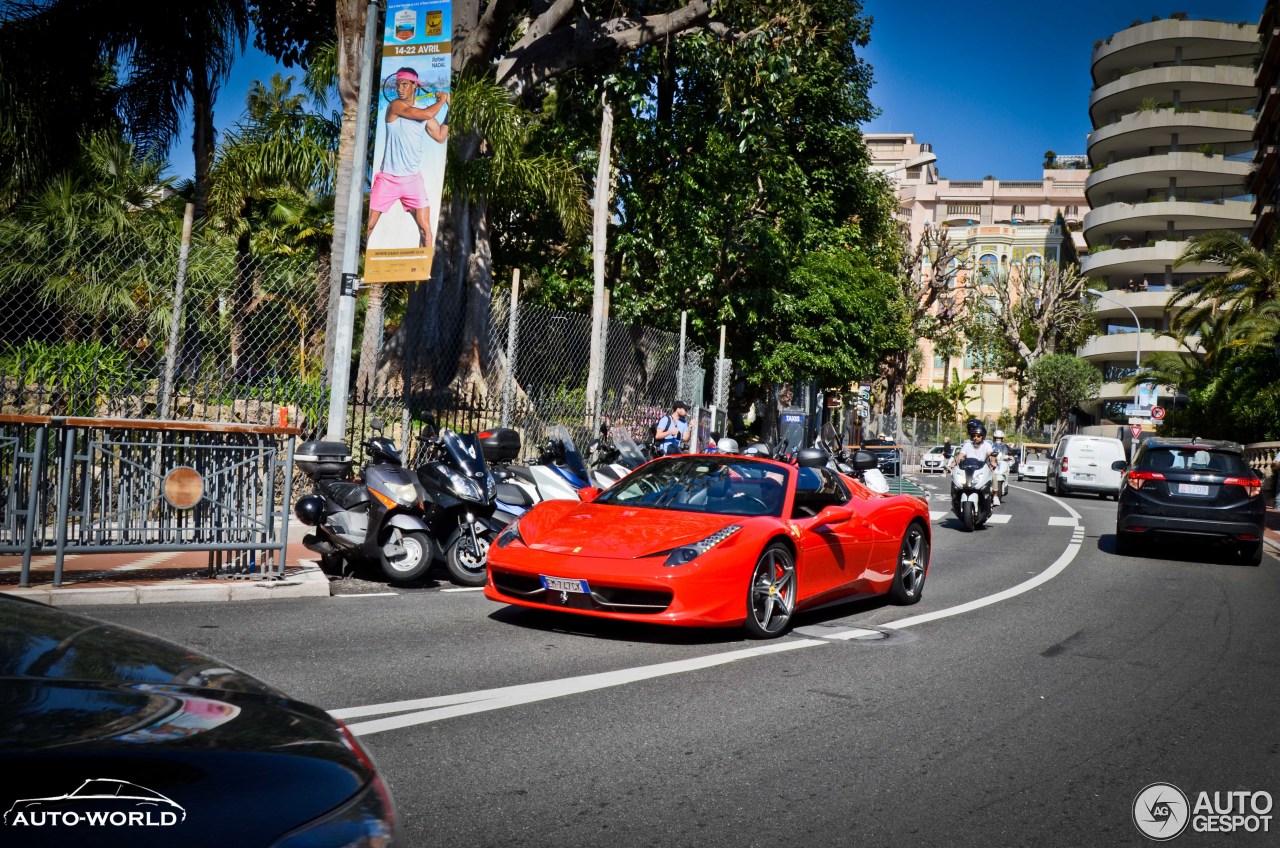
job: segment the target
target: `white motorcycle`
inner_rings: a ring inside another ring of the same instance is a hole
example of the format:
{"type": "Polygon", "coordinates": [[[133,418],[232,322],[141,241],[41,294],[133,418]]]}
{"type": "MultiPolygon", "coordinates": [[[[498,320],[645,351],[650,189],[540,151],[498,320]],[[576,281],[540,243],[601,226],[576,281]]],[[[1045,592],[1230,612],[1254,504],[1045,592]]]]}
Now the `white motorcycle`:
{"type": "Polygon", "coordinates": [[[993,486],[993,477],[992,470],[988,462],[973,458],[967,458],[961,460],[952,471],[951,489],[953,512],[962,523],[966,531],[972,531],[986,522],[992,514],[993,486]]]}

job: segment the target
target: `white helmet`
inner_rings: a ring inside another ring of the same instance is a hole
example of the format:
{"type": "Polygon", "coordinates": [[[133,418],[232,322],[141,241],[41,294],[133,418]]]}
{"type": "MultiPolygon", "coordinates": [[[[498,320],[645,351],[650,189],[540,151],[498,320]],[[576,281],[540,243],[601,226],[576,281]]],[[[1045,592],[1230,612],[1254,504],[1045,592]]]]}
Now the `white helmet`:
{"type": "Polygon", "coordinates": [[[723,437],[717,442],[716,447],[718,453],[735,454],[739,453],[739,447],[738,443],[735,439],[728,437],[723,437]]]}
{"type": "Polygon", "coordinates": [[[1003,430],[997,429],[993,435],[993,439],[999,440],[1005,438],[1005,434],[1004,434],[1003,430]]]}

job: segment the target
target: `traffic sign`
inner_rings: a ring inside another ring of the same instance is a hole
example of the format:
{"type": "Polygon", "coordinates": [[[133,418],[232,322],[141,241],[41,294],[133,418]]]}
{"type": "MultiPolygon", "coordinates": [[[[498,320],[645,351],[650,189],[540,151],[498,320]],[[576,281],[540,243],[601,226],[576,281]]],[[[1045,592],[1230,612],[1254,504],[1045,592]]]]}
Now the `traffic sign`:
{"type": "Polygon", "coordinates": [[[1165,416],[1165,408],[1158,406],[1153,406],[1150,411],[1151,418],[1158,421],[1163,420],[1165,416]]]}
{"type": "Polygon", "coordinates": [[[1129,426],[1133,439],[1138,439],[1142,430],[1141,425],[1137,424],[1133,424],[1129,426]]]}

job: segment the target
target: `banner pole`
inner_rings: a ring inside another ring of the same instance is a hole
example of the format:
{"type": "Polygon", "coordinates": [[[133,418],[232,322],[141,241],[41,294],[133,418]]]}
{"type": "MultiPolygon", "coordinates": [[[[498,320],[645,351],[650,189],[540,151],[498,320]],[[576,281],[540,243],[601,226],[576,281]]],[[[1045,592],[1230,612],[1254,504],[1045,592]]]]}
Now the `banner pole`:
{"type": "Polygon", "coordinates": [[[362,59],[352,172],[346,210],[347,230],[342,261],[342,279],[333,356],[327,438],[332,441],[343,441],[345,436],[354,330],[355,302],[358,279],[365,177],[368,164],[367,140],[371,105],[372,71],[376,51],[383,40],[377,37],[381,7],[378,0],[369,0],[366,10],[364,55],[362,59]]]}

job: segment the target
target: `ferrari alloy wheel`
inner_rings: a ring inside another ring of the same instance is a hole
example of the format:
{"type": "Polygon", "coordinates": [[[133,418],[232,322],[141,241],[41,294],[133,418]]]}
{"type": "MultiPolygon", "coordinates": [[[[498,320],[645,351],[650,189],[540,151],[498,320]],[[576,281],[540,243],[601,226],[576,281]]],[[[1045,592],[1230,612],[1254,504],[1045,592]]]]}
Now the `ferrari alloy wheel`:
{"type": "Polygon", "coordinates": [[[797,589],[797,579],[794,558],[791,552],[782,544],[773,544],[763,552],[752,574],[749,590],[746,628],[749,634],[756,638],[772,638],[782,634],[790,621],[795,609],[797,589]]]}
{"type": "Polygon", "coordinates": [[[901,544],[898,564],[890,592],[891,599],[896,603],[904,605],[915,604],[920,600],[928,569],[930,553],[930,546],[925,532],[919,523],[912,523],[907,529],[901,544]]]}
{"type": "Polygon", "coordinates": [[[431,543],[421,531],[403,532],[395,529],[392,536],[384,544],[381,557],[383,574],[391,581],[404,582],[416,579],[424,575],[431,565],[431,543]],[[399,549],[396,550],[394,534],[399,534],[399,549]],[[387,547],[394,548],[389,556],[387,547]]]}

